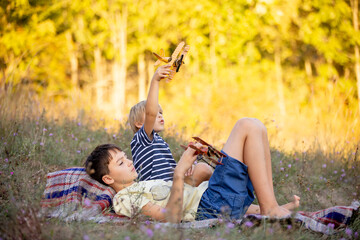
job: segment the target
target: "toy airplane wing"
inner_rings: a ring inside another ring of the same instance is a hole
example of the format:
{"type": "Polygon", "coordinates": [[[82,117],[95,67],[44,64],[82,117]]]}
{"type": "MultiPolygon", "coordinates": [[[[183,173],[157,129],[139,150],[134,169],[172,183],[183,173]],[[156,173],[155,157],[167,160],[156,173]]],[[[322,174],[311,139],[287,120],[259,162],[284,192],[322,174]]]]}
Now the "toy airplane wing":
{"type": "Polygon", "coordinates": [[[223,165],[223,163],[222,162],[215,159],[209,156],[208,155],[208,148],[207,146],[203,146],[199,148],[194,145],[191,143],[189,143],[188,146],[180,145],[182,148],[186,150],[189,147],[195,150],[195,154],[198,155],[198,160],[202,160],[208,164],[212,167],[215,168],[215,166],[209,163],[206,159],[210,160],[210,161],[216,165],[223,165]]]}
{"type": "Polygon", "coordinates": [[[171,65],[172,66],[177,59],[178,56],[182,50],[185,45],[185,42],[183,41],[181,42],[180,42],[174,51],[171,56],[171,61],[170,59],[169,65],[171,65]]]}
{"type": "Polygon", "coordinates": [[[195,150],[195,154],[198,155],[199,160],[203,160],[211,166],[215,168],[214,165],[210,164],[209,161],[216,165],[223,165],[222,161],[222,157],[225,157],[226,155],[215,149],[215,148],[198,137],[193,137],[196,141],[202,144],[204,146],[199,147],[195,146],[195,144],[191,142],[187,146],[181,145],[185,150],[189,147],[195,150]],[[214,158],[212,157],[216,157],[216,159],[214,158]]]}
{"type": "Polygon", "coordinates": [[[176,66],[176,72],[179,72],[179,70],[182,64],[184,64],[184,61],[183,60],[186,56],[190,48],[189,44],[188,46],[187,44],[184,48],[183,52],[180,57],[177,61],[176,66]]]}
{"type": "Polygon", "coordinates": [[[219,158],[221,157],[225,157],[227,156],[223,153],[214,148],[214,147],[203,140],[201,138],[197,137],[193,137],[193,139],[204,145],[209,147],[209,151],[211,151],[215,156],[219,158]]]}
{"type": "Polygon", "coordinates": [[[181,145],[180,145],[182,148],[186,150],[189,147],[195,150],[195,153],[196,155],[201,154],[206,154],[207,152],[207,148],[201,147],[203,148],[199,148],[195,146],[194,146],[192,142],[191,142],[187,145],[189,146],[181,145]]]}
{"type": "Polygon", "coordinates": [[[155,62],[154,66],[156,66],[160,64],[162,62],[160,61],[167,63],[169,62],[170,57],[165,57],[165,50],[163,49],[161,49],[159,54],[158,54],[154,52],[153,53],[153,54],[158,60],[155,62]]]}

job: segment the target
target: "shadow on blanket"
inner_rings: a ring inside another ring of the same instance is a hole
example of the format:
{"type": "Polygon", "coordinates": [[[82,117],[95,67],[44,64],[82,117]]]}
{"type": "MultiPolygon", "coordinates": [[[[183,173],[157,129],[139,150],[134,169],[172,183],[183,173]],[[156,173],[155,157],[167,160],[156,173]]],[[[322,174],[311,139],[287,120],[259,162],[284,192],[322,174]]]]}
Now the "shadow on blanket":
{"type": "MultiPolygon", "coordinates": [[[[41,202],[41,215],[52,218],[60,218],[66,221],[74,221],[72,220],[84,221],[91,220],[99,223],[112,221],[113,222],[128,222],[129,218],[115,214],[111,209],[112,203],[112,199],[116,194],[114,190],[92,179],[86,172],[84,168],[78,167],[63,170],[47,174],[47,184],[41,202]]],[[[276,221],[287,224],[293,221],[300,222],[305,227],[314,231],[326,234],[333,234],[334,230],[343,228],[350,224],[352,220],[359,211],[359,202],[353,202],[351,206],[337,206],[314,212],[304,212],[300,211],[295,214],[292,219],[268,219],[269,222],[276,221]]],[[[202,228],[215,226],[222,223],[222,219],[210,219],[208,220],[189,222],[180,224],[180,228],[202,228]]],[[[236,221],[238,225],[246,222],[250,222],[254,225],[259,225],[263,220],[268,218],[259,215],[245,215],[243,219],[236,221]]],[[[174,225],[166,223],[164,225],[172,226],[174,225]]],[[[179,227],[179,224],[174,226],[179,227]]]]}

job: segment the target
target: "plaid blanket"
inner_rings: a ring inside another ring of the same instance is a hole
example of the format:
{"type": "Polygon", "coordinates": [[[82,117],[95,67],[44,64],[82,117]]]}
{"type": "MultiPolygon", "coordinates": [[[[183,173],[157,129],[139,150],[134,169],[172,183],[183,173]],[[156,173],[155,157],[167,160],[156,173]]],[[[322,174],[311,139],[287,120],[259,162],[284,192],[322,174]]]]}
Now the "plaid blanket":
{"type": "Polygon", "coordinates": [[[82,167],[75,167],[47,174],[47,184],[41,200],[41,215],[48,217],[53,217],[60,218],[66,221],[79,220],[92,220],[100,222],[111,220],[114,221],[129,219],[118,215],[110,211],[112,204],[112,199],[116,193],[112,188],[104,185],[91,178],[82,167]]]}
{"type": "MultiPolygon", "coordinates": [[[[300,211],[287,218],[271,218],[257,214],[252,214],[246,215],[240,220],[238,220],[231,222],[235,225],[244,225],[248,227],[254,227],[259,226],[266,221],[270,223],[278,222],[285,227],[291,226],[294,224],[299,224],[308,229],[325,234],[330,235],[342,230],[346,227],[358,216],[360,203],[358,201],[354,201],[350,206],[337,206],[313,212],[306,212],[300,211]]],[[[179,226],[182,228],[204,228],[213,227],[226,222],[222,219],[210,219],[201,221],[184,223],[179,226]]],[[[167,223],[165,225],[174,226],[176,225],[167,223]]]]}
{"type": "Polygon", "coordinates": [[[301,211],[297,212],[294,218],[299,221],[303,223],[305,227],[317,232],[321,232],[326,234],[330,234],[334,233],[334,230],[340,229],[344,228],[351,223],[351,221],[355,219],[359,213],[359,208],[360,204],[358,201],[354,201],[351,206],[337,206],[314,212],[303,212],[301,211]]]}
{"type": "MultiPolygon", "coordinates": [[[[112,203],[112,199],[116,194],[114,190],[92,179],[86,172],[84,168],[76,167],[47,174],[47,184],[41,202],[41,212],[43,216],[60,218],[66,221],[79,220],[91,220],[99,223],[111,221],[114,222],[127,222],[129,218],[115,214],[111,209],[112,203]]],[[[305,227],[314,231],[326,234],[333,234],[335,230],[343,228],[347,226],[359,211],[359,202],[357,201],[350,206],[337,206],[314,212],[297,212],[292,218],[282,219],[269,219],[269,221],[280,221],[286,225],[293,222],[300,222],[305,227]]],[[[176,227],[187,228],[202,228],[214,226],[222,223],[223,219],[209,219],[207,220],[177,224],[176,227]]],[[[263,220],[268,218],[260,215],[245,215],[243,219],[236,221],[236,225],[251,222],[252,225],[260,225],[263,220]]],[[[172,224],[165,223],[163,225],[172,226],[172,224]]]]}

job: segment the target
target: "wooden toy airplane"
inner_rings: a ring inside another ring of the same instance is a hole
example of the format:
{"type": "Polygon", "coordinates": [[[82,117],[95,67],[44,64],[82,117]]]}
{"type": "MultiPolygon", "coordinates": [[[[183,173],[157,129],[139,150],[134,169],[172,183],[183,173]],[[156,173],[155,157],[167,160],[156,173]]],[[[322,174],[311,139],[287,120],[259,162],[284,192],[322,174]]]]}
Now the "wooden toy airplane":
{"type": "Polygon", "coordinates": [[[198,155],[198,159],[196,160],[202,160],[208,164],[213,167],[216,167],[212,164],[219,165],[223,165],[222,160],[222,158],[226,156],[225,154],[219,151],[209,144],[200,138],[198,137],[194,137],[192,138],[203,145],[204,146],[199,147],[195,146],[195,143],[191,142],[187,146],[181,145],[185,150],[189,147],[195,150],[197,155],[198,155]],[[216,159],[213,158],[215,157],[216,159]]]}
{"type": "Polygon", "coordinates": [[[169,64],[171,66],[171,70],[175,70],[176,68],[176,72],[175,71],[165,78],[166,82],[172,80],[175,74],[177,72],[178,72],[182,64],[184,64],[184,61],[183,61],[187,54],[190,48],[190,46],[189,45],[185,45],[185,41],[181,41],[174,51],[171,56],[172,57],[165,57],[165,53],[164,49],[161,49],[159,54],[153,52],[154,56],[156,56],[158,60],[155,62],[154,67],[158,66],[162,62],[169,64]]]}

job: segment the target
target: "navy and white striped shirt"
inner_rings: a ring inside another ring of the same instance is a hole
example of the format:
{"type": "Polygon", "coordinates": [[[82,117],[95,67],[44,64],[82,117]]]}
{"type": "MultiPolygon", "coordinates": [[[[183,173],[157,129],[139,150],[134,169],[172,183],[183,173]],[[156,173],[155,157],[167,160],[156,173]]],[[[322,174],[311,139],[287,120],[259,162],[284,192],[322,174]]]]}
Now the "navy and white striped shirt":
{"type": "Polygon", "coordinates": [[[136,132],[131,142],[131,147],[132,155],[134,166],[139,176],[139,181],[159,179],[166,180],[173,180],[173,173],[176,163],[173,157],[168,145],[158,134],[153,131],[153,139],[151,142],[143,127],[137,132],[136,132]]]}

